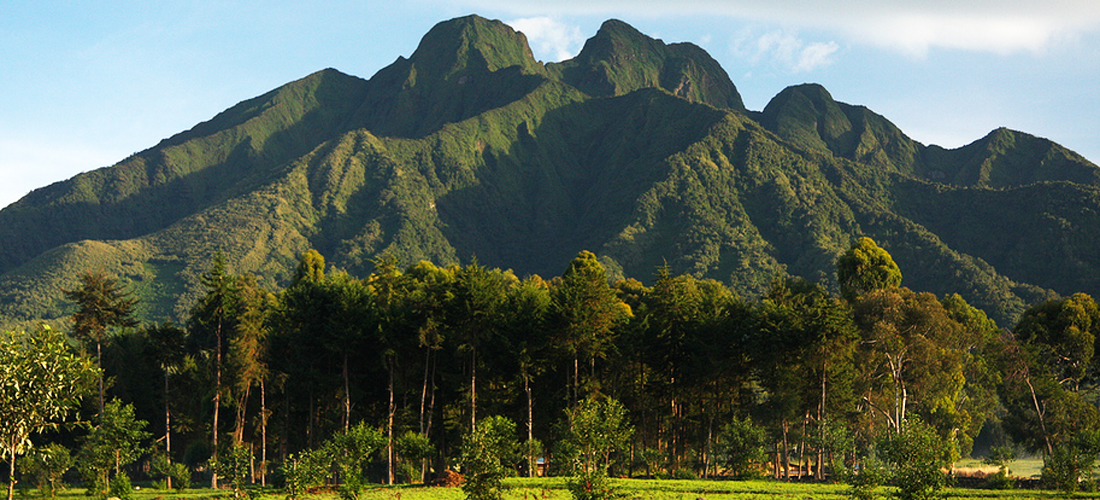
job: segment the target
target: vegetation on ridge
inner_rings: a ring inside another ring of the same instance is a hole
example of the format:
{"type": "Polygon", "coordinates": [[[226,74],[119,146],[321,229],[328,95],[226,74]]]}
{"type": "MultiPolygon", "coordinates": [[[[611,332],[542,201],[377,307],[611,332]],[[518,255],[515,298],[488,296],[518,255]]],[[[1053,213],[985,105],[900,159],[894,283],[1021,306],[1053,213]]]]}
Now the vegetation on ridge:
{"type": "Polygon", "coordinates": [[[800,276],[838,291],[832,270],[837,256],[860,235],[874,237],[907,270],[905,285],[938,293],[957,292],[1007,326],[1032,302],[1078,291],[1097,293],[1099,258],[1090,231],[1100,210],[1096,166],[1049,141],[1002,129],[957,151],[920,145],[871,110],[836,102],[820,85],[787,88],[761,112],[746,112],[728,75],[701,48],[652,40],[621,21],[607,21],[574,60],[545,65],[534,60],[522,34],[499,22],[470,16],[438,24],[408,59],[401,58],[366,81],[327,69],[238,105],[119,164],[40,189],[0,212],[0,325],[59,318],[70,312],[61,295],[81,272],[99,269],[118,275],[141,299],[137,316],[182,319],[200,295],[203,266],[220,249],[234,272],[253,272],[266,287],[286,286],[299,254],[316,247],[355,276],[371,272],[371,260],[388,253],[409,264],[425,258],[443,264],[479,261],[523,274],[550,274],[582,248],[591,248],[613,276],[646,276],[665,262],[676,272],[720,280],[746,296],[762,292],[777,274],[800,276]]]}

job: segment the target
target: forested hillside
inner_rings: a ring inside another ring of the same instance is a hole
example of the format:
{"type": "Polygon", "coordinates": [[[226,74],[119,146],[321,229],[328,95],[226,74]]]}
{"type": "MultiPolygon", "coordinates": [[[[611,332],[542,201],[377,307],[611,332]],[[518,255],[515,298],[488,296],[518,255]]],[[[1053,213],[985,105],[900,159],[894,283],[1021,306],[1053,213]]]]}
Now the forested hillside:
{"type": "Polygon", "coordinates": [[[1098,293],[1100,256],[1096,248],[1100,179],[1096,165],[1050,141],[1003,129],[955,151],[919,144],[871,109],[836,102],[820,85],[798,85],[782,91],[763,111],[747,111],[726,72],[698,46],[657,41],[618,21],[607,21],[576,58],[552,65],[535,61],[523,35],[501,23],[472,16],[440,23],[426,35],[415,52],[364,80],[329,68],[249,100],[114,165],[36,190],[0,213],[0,325],[56,321],[72,311],[62,294],[83,270],[101,270],[118,276],[140,299],[142,320],[183,319],[201,294],[200,275],[219,249],[234,273],[254,273],[265,288],[286,287],[301,254],[312,247],[355,276],[367,276],[378,258],[391,255],[404,265],[427,259],[440,265],[478,262],[526,275],[555,276],[580,249],[591,249],[614,277],[650,278],[658,267],[723,282],[744,298],[760,295],[778,275],[798,276],[836,291],[835,258],[859,236],[873,236],[906,269],[905,286],[942,295],[957,292],[1004,326],[1011,326],[1026,306],[1057,294],[1098,293]]]}

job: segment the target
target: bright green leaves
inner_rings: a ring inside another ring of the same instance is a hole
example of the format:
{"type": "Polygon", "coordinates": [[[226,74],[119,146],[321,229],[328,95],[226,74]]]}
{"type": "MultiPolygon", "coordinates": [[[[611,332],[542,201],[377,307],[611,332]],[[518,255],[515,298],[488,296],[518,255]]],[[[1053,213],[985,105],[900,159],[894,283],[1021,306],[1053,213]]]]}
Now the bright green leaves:
{"type": "Polygon", "coordinates": [[[871,238],[861,237],[854,245],[837,260],[837,275],[841,288],[841,293],[846,299],[851,300],[870,291],[900,286],[902,279],[901,271],[888,252],[877,245],[871,238]]]}

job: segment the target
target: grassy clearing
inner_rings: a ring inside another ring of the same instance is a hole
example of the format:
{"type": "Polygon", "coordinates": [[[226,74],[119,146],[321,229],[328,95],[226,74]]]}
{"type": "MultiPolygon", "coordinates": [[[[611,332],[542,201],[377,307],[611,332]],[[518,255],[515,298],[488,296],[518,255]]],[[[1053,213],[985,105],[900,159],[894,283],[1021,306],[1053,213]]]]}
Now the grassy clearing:
{"type": "MultiPolygon", "coordinates": [[[[1026,458],[1012,461],[1008,465],[1012,476],[1024,478],[1036,477],[1040,476],[1043,463],[1042,458],[1026,458]]],[[[966,459],[959,461],[954,465],[958,468],[989,468],[989,466],[984,465],[980,459],[966,459]]]]}

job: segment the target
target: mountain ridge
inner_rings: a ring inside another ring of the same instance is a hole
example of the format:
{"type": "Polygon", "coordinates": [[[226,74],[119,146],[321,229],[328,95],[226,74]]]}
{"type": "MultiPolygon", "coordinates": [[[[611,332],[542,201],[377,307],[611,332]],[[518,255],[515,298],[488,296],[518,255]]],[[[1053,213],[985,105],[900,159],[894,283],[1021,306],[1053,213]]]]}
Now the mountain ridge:
{"type": "Polygon", "coordinates": [[[329,68],[242,102],[111,167],[95,170],[35,191],[0,212],[0,325],[63,317],[68,307],[57,290],[73,285],[77,272],[99,268],[119,275],[143,300],[143,318],[181,318],[202,290],[198,279],[216,251],[224,251],[234,272],[254,272],[270,288],[286,285],[302,251],[316,247],[335,265],[358,275],[368,273],[376,257],[389,253],[410,264],[425,258],[443,264],[469,261],[553,276],[582,248],[595,251],[614,276],[648,279],[659,265],[726,282],[746,297],[761,292],[778,273],[790,273],[834,287],[833,261],[857,236],[870,235],[894,255],[911,287],[943,294],[957,292],[1007,326],[1030,303],[1056,293],[1095,292],[1100,263],[1089,228],[1100,222],[1100,169],[1054,142],[1001,128],[958,150],[923,145],[868,108],[836,102],[824,87],[812,83],[787,87],[760,112],[746,110],[729,75],[703,50],[691,44],[664,44],[615,19],[605,23],[576,58],[560,63],[538,64],[522,34],[497,21],[469,15],[434,26],[409,58],[401,57],[366,81],[329,68]],[[1066,270],[1053,272],[1028,254],[1067,259],[1066,270]],[[1000,234],[1013,242],[1008,249],[996,244],[1000,234]]]}

